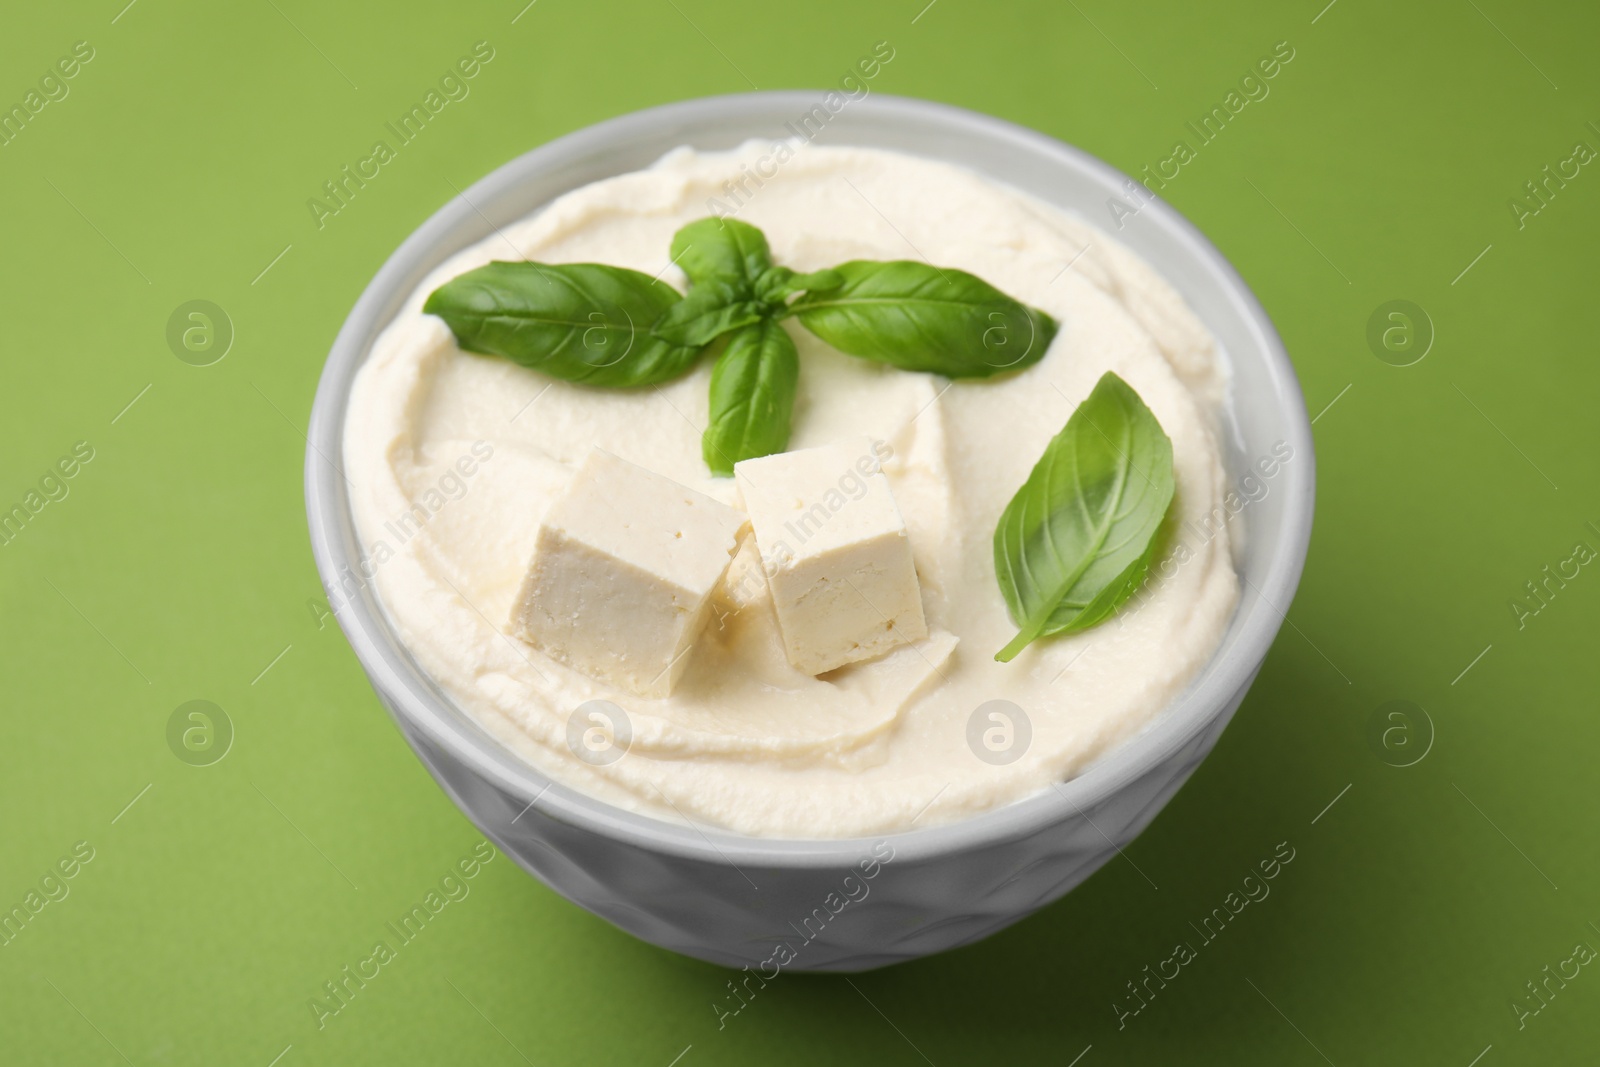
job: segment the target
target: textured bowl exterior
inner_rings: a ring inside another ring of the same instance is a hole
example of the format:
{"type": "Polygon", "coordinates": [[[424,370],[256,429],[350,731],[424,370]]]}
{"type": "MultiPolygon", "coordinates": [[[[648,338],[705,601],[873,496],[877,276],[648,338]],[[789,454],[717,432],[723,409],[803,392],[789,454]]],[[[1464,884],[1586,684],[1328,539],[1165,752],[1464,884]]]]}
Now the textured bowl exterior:
{"type": "Polygon", "coordinates": [[[1211,750],[1245,694],[1242,689],[1202,733],[1128,785],[1092,806],[1021,836],[943,855],[906,858],[895,849],[895,837],[859,843],[859,857],[828,867],[746,864],[675,855],[597,835],[547,814],[475,773],[401,722],[403,732],[442,788],[513,861],[564,897],[645,941],[697,958],[770,978],[783,969],[858,972],[976,942],[1030,915],[1075,888],[1143,830],[1211,750]],[[773,952],[780,943],[792,947],[794,961],[780,965],[773,952]],[[880,860],[873,878],[865,878],[860,862],[880,860]]]}
{"type": "MultiPolygon", "coordinates": [[[[1211,750],[1253,681],[1297,587],[1309,540],[1314,496],[1314,460],[1303,398],[1279,338],[1242,279],[1197,230],[1163,202],[1133,197],[1127,177],[1071,146],[985,116],[923,101],[875,96],[848,103],[830,118],[819,143],[884,147],[964,165],[1107,227],[1114,199],[1124,204],[1117,238],[1156,266],[1205,321],[1231,360],[1234,438],[1224,444],[1231,475],[1240,477],[1277,442],[1293,450],[1271,491],[1244,512],[1247,534],[1237,560],[1246,592],[1217,653],[1173,706],[1072,780],[1017,803],[954,824],[864,840],[774,840],[624,812],[550,780],[505,748],[439,691],[396,639],[368,584],[335,613],[380,698],[443,790],[502,851],[562,896],[650,943],[769,979],[782,970],[861,971],[973,942],[1031,914],[1075,887],[1138,835],[1211,750]]],[[[785,92],[710,98],[650,109],[579,131],[511,161],[449,203],[400,247],[370,284],[334,343],[314,404],[307,455],[307,507],[314,553],[324,585],[335,588],[361,558],[341,472],[328,457],[339,456],[351,381],[378,334],[426,273],[444,259],[574,187],[645,166],[680,143],[709,150],[793,134],[788,124],[821,106],[823,93],[785,92]]]]}

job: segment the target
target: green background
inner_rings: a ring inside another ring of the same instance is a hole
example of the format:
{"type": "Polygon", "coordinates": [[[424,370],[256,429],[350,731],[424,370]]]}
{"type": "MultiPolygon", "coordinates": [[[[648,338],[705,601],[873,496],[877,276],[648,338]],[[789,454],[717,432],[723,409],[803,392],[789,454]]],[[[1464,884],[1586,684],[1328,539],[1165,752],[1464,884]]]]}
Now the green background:
{"type": "Polygon", "coordinates": [[[467,1062],[490,1064],[959,1063],[1133,1063],[1536,1064],[1592,1062],[1600,1028],[1600,968],[1586,967],[1521,1026],[1511,1002],[1583,942],[1600,948],[1600,865],[1594,797],[1600,577],[1586,567],[1520,627],[1510,601],[1596,531],[1594,297],[1600,178],[1588,165],[1520,228],[1507,202],[1581,140],[1600,148],[1596,12],[1478,0],[1399,6],[1362,0],[1188,4],[904,2],[761,5],[723,0],[418,2],[339,8],[302,1],[100,3],[11,5],[0,38],[0,102],[9,108],[79,39],[96,55],[0,154],[4,356],[0,508],[18,503],[77,441],[95,455],[0,553],[5,711],[0,727],[0,907],[17,905],[79,840],[96,854],[0,954],[0,1059],[7,1063],[300,1064],[467,1062]],[[307,1003],[480,840],[406,749],[332,622],[319,620],[301,496],[303,432],[321,363],[343,317],[388,253],[458,189],[524,150],[596,121],[666,101],[759,88],[829,87],[880,39],[896,49],[873,90],[958,103],[1060,136],[1128,170],[1156,162],[1280,40],[1296,57],[1165,192],[1238,266],[1278,323],[1318,420],[1319,512],[1306,575],[1280,640],[1217,751],[1135,845],[1062,902],[977,947],[855,978],[786,975],[718,1030],[726,972],[643,945],[557,897],[500,857],[323,1030],[307,1003]],[[496,51],[470,89],[320,231],[305,203],[480,39],[496,51]],[[1296,859],[1178,978],[1120,1030],[1113,1002],[1285,840],[1296,859]],[[165,329],[174,308],[196,298],[224,307],[237,335],[225,359],[202,368],[175,359],[165,329]],[[199,768],[176,759],[165,733],[173,709],[198,698],[223,707],[236,733],[225,759],[199,768]],[[1367,319],[1394,298],[1424,307],[1437,335],[1425,360],[1395,368],[1368,348],[1367,319]],[[1371,740],[1374,712],[1393,699],[1424,707],[1388,745],[1371,740]]]}

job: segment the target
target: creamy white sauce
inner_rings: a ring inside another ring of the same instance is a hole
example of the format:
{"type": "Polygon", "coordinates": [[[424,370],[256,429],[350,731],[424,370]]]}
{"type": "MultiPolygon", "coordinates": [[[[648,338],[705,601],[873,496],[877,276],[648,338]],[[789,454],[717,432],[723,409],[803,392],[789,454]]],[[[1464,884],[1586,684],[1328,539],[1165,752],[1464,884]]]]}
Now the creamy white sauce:
{"type": "Polygon", "coordinates": [[[806,272],[853,258],[918,259],[971,272],[1059,319],[1062,329],[1042,362],[1001,380],[951,382],[842,355],[789,321],[802,361],[791,449],[874,436],[894,449],[884,468],[910,532],[929,628],[954,637],[812,679],[787,665],[767,603],[731,596],[713,617],[674,693],[664,700],[641,699],[567,669],[509,634],[508,615],[529,561],[540,515],[593,445],[735,505],[733,480],[710,477],[700,455],[710,363],[659,389],[603,390],[553,380],[502,359],[461,353],[443,322],[419,311],[428,292],[451,277],[494,259],[602,262],[635,268],[685,287],[667,252],[675,229],[708,213],[706,204],[770,145],[724,153],[672,152],[653,168],[585,186],[449,261],[426,280],[379,339],[354,385],[343,449],[353,506],[374,583],[400,638],[447,693],[509,746],[548,775],[613,804],[681,823],[685,818],[755,835],[830,838],[934,826],[1009,803],[1071,776],[1168,705],[1216,649],[1239,597],[1226,528],[1209,538],[1185,536],[1135,605],[1084,635],[1040,640],[1007,665],[991,658],[1015,633],[995,580],[991,540],[998,516],[1051,439],[1107,369],[1135,387],[1173,441],[1177,491],[1172,523],[1202,525],[1227,491],[1216,430],[1226,376],[1209,333],[1153,269],[1098,231],[1038,202],[956,167],[885,151],[803,147],[737,211],[767,234],[776,262],[806,272]],[[568,746],[570,715],[590,699],[610,700],[627,712],[633,739],[623,758],[595,767],[568,746]],[[1032,735],[1023,756],[1000,766],[977,757],[967,742],[969,717],[988,700],[1009,700],[1025,711],[1032,735]]]}

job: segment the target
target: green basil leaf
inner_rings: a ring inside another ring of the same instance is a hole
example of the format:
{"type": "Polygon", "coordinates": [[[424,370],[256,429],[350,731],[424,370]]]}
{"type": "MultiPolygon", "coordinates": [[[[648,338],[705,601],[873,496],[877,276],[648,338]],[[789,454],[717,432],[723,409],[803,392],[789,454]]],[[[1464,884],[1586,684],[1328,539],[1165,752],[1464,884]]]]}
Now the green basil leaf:
{"type": "Polygon", "coordinates": [[[740,299],[750,299],[756,279],[772,265],[769,247],[762,231],[751,225],[732,218],[707,217],[685,225],[675,234],[670,247],[671,259],[686,273],[693,287],[719,282],[733,286],[740,299]]]}
{"type": "Polygon", "coordinates": [[[432,292],[422,310],[441,317],[466,351],[502,356],[556,378],[599,386],[620,387],[654,384],[674,379],[687,371],[700,356],[700,347],[668,342],[650,329],[681,297],[674,288],[638,271],[597,264],[546,265],[527,262],[494,262],[454,278],[432,292]]]}
{"type": "Polygon", "coordinates": [[[938,268],[918,261],[855,261],[834,267],[843,284],[827,291],[808,293],[789,307],[803,325],[840,351],[911,370],[937,373],[953,378],[986,377],[1026,367],[1041,359],[1059,327],[1054,319],[1011,298],[979,278],[959,270],[938,268]]]}
{"type": "Polygon", "coordinates": [[[653,328],[656,335],[673,344],[704,345],[731,329],[754,322],[762,316],[765,305],[755,300],[742,298],[732,285],[722,282],[710,282],[695,285],[685,298],[671,306],[653,328]]]}
{"type": "Polygon", "coordinates": [[[732,475],[734,463],[783,451],[788,442],[799,373],[798,353],[794,342],[781,323],[768,317],[734,331],[713,367],[710,388],[710,421],[701,441],[704,460],[715,474],[732,475]]]}
{"type": "Polygon", "coordinates": [[[776,266],[765,270],[754,282],[754,294],[757,299],[775,306],[782,305],[790,295],[805,291],[820,292],[838,288],[843,282],[843,276],[834,270],[828,269],[803,274],[799,274],[788,268],[776,266]]]}
{"type": "Polygon", "coordinates": [[[804,290],[815,292],[823,292],[840,287],[844,282],[844,277],[838,270],[825,269],[818,271],[794,275],[789,279],[787,287],[789,293],[804,290]]]}
{"type": "Polygon", "coordinates": [[[1047,447],[1027,480],[1005,509],[994,534],[994,561],[1000,589],[1020,633],[995,658],[1005,663],[1038,637],[1080,631],[1105,620],[1132,594],[1148,571],[1160,528],[1174,495],[1171,441],[1136,392],[1114,373],[1107,372],[1047,447]]]}

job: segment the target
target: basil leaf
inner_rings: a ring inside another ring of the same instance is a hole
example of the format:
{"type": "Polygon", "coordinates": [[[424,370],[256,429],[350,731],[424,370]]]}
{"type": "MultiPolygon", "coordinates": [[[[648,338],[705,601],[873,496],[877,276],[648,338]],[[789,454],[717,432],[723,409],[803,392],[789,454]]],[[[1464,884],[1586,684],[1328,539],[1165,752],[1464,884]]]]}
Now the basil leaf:
{"type": "Polygon", "coordinates": [[[750,299],[756,279],[772,265],[770,251],[762,230],[733,218],[708,217],[685,225],[675,234],[670,247],[671,258],[685,273],[694,287],[719,282],[733,286],[740,299],[750,299]]]}
{"type": "Polygon", "coordinates": [[[494,262],[456,277],[432,292],[422,310],[443,318],[463,350],[502,356],[558,379],[610,387],[637,386],[665,382],[686,372],[700,356],[700,347],[670,342],[654,334],[650,328],[681,298],[674,288],[638,271],[597,264],[546,265],[527,262],[494,262]]]}
{"type": "Polygon", "coordinates": [[[794,342],[780,322],[768,317],[732,332],[727,345],[713,367],[710,388],[710,421],[701,441],[704,460],[715,474],[732,475],[734,463],[783,451],[788,442],[799,373],[798,353],[794,342]]]}
{"type": "Polygon", "coordinates": [[[843,282],[843,276],[836,271],[829,269],[803,274],[799,274],[788,268],[776,266],[768,269],[757,278],[754,284],[754,294],[757,299],[775,306],[783,305],[787,298],[796,293],[805,291],[820,292],[838,288],[843,282]]]}
{"type": "Polygon", "coordinates": [[[742,299],[730,284],[722,282],[697,284],[683,299],[671,306],[652,329],[656,335],[673,344],[704,345],[731,329],[754,322],[761,317],[765,309],[764,305],[756,300],[742,299]]]}
{"type": "Polygon", "coordinates": [[[794,275],[788,280],[787,291],[792,292],[803,290],[822,292],[840,287],[844,282],[844,276],[836,270],[825,269],[818,271],[794,275]]]}
{"type": "Polygon", "coordinates": [[[1107,372],[1048,447],[1002,515],[994,535],[994,561],[1000,589],[1020,633],[994,658],[1005,663],[1038,637],[1080,631],[1107,619],[1134,591],[1147,573],[1160,528],[1174,494],[1171,441],[1136,392],[1114,373],[1107,372]]]}
{"type": "Polygon", "coordinates": [[[986,377],[1031,365],[1041,359],[1059,327],[1054,319],[1011,298],[975,276],[958,270],[937,268],[919,261],[853,261],[834,267],[843,284],[829,291],[808,293],[789,307],[805,327],[842,352],[913,370],[937,373],[953,378],[986,377]]]}

